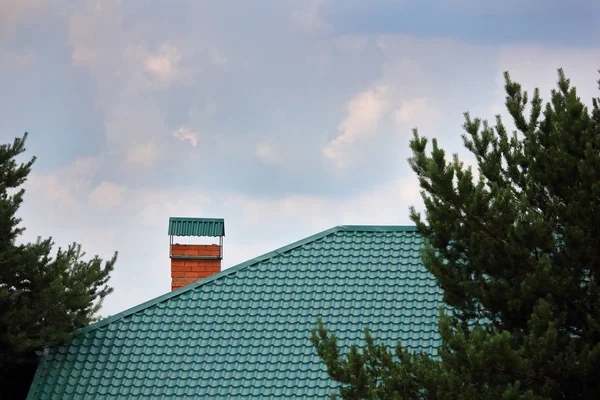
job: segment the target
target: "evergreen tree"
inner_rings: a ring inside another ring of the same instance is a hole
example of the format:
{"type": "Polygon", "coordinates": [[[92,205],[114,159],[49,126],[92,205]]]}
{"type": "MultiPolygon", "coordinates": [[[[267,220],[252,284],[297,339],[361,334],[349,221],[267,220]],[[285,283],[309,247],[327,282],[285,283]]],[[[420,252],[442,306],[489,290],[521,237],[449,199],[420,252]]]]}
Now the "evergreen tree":
{"type": "Polygon", "coordinates": [[[447,312],[442,312],[439,325],[442,342],[438,358],[410,354],[399,345],[393,354],[383,346],[374,344],[367,331],[367,346],[352,349],[343,357],[334,337],[321,325],[313,331],[312,339],[332,378],[340,382],[340,397],[350,399],[600,399],[600,224],[600,99],[594,99],[591,111],[583,104],[563,72],[559,70],[558,88],[552,91],[550,102],[544,105],[536,88],[530,101],[527,93],[505,73],[506,106],[518,131],[510,135],[498,115],[494,126],[465,114],[463,143],[477,160],[479,178],[475,180],[471,168],[465,168],[455,155],[452,162],[446,162],[445,151],[433,140],[431,153],[427,152],[427,139],[415,132],[410,144],[413,153],[409,161],[419,180],[425,207],[424,218],[412,208],[410,216],[427,242],[422,257],[425,266],[437,279],[443,291],[447,312]]]}
{"type": "Polygon", "coordinates": [[[34,243],[18,244],[17,240],[24,230],[16,214],[23,200],[24,191],[21,187],[29,174],[36,157],[25,163],[18,164],[16,158],[25,151],[26,132],[22,138],[16,138],[13,143],[0,145],[0,384],[0,398],[24,398],[31,382],[40,353],[46,345],[65,343],[75,331],[93,322],[103,299],[113,290],[107,284],[116,259],[117,253],[108,261],[104,262],[97,256],[87,261],[82,260],[85,255],[78,244],[74,243],[65,249],[59,248],[53,257],[53,243],[51,239],[39,239],[34,243]]]}

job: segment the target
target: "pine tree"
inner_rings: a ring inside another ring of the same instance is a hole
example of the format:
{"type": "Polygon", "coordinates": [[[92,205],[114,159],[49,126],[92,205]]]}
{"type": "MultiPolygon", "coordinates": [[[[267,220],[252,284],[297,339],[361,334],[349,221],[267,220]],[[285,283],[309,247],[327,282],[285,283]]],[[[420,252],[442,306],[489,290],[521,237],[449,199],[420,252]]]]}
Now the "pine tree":
{"type": "Polygon", "coordinates": [[[26,133],[23,137],[15,139],[13,143],[0,145],[0,377],[1,381],[0,398],[25,398],[39,358],[37,354],[47,345],[63,343],[68,340],[76,330],[93,322],[103,300],[112,290],[107,284],[115,263],[117,254],[104,263],[98,256],[84,262],[85,255],[79,244],[73,243],[65,249],[59,248],[54,255],[52,238],[38,239],[35,243],[18,244],[17,240],[24,230],[16,214],[23,201],[24,191],[21,187],[31,170],[35,157],[25,163],[18,164],[16,158],[25,151],[26,133]]]}
{"type": "Polygon", "coordinates": [[[427,244],[423,252],[423,264],[437,279],[443,291],[447,311],[441,313],[439,326],[442,343],[438,358],[410,354],[399,345],[394,354],[367,335],[367,346],[354,346],[347,355],[341,355],[334,336],[321,325],[313,331],[312,339],[332,378],[340,382],[340,397],[349,399],[600,399],[600,213],[600,99],[594,99],[591,111],[583,104],[563,72],[559,70],[558,88],[552,91],[550,102],[544,105],[536,88],[530,101],[527,93],[505,73],[506,107],[518,129],[510,135],[498,115],[494,126],[465,114],[463,143],[477,160],[479,178],[475,179],[471,168],[465,168],[455,154],[452,162],[447,162],[444,150],[433,140],[431,153],[427,153],[428,141],[415,130],[410,145],[413,154],[409,161],[420,182],[425,208],[424,217],[411,208],[411,217],[427,244]]]}

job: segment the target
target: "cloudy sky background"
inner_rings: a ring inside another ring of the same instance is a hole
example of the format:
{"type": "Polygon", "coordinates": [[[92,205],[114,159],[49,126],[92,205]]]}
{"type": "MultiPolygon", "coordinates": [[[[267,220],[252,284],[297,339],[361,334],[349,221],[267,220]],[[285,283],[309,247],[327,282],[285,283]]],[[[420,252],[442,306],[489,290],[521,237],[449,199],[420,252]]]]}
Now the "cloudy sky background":
{"type": "Polygon", "coordinates": [[[28,155],[38,155],[20,214],[27,229],[25,239],[51,235],[59,246],[78,241],[89,254],[109,258],[115,249],[120,255],[111,282],[116,291],[106,300],[102,313],[105,317],[170,290],[167,225],[169,216],[224,217],[226,222],[225,268],[333,226],[344,224],[410,224],[408,206],[421,204],[416,180],[406,161],[412,127],[429,137],[437,137],[445,148],[471,162],[460,141],[463,111],[488,119],[503,111],[503,70],[530,89],[539,86],[545,99],[556,83],[556,69],[563,66],[586,103],[598,94],[596,82],[600,65],[600,3],[590,1],[532,0],[521,2],[375,0],[135,1],[0,0],[0,138],[3,144],[28,130],[28,155]]]}

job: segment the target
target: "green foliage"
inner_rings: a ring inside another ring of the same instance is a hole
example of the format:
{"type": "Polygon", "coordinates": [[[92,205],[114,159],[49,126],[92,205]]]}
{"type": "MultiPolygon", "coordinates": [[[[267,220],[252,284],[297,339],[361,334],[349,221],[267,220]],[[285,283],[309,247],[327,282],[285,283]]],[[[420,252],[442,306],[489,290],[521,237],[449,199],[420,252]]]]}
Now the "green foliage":
{"type": "Polygon", "coordinates": [[[428,141],[415,130],[410,146],[414,155],[408,161],[418,177],[425,206],[424,217],[412,207],[411,217],[428,243],[423,253],[423,264],[437,279],[444,292],[444,301],[451,311],[448,315],[442,312],[439,326],[442,343],[437,359],[413,355],[398,347],[394,355],[367,337],[367,345],[360,351],[354,348],[344,357],[340,356],[334,336],[320,326],[313,331],[313,341],[332,378],[340,382],[340,396],[345,399],[557,399],[600,398],[600,266],[600,99],[594,99],[592,112],[583,104],[563,72],[559,70],[558,88],[552,92],[551,101],[544,106],[537,88],[531,97],[505,73],[506,106],[518,131],[509,135],[499,115],[494,126],[465,114],[463,143],[476,158],[479,178],[475,179],[471,167],[465,168],[456,155],[447,163],[445,153],[434,138],[431,153],[427,153],[428,141]]]}
{"type": "Polygon", "coordinates": [[[440,364],[432,360],[424,354],[412,354],[405,351],[399,343],[394,356],[383,344],[375,344],[374,340],[367,329],[365,329],[366,348],[361,351],[353,344],[345,357],[341,357],[336,337],[328,333],[320,319],[317,328],[313,330],[311,340],[316,347],[319,355],[324,361],[327,367],[328,373],[332,378],[341,383],[340,394],[344,399],[383,399],[387,400],[406,399],[425,399],[429,397],[423,395],[422,388],[426,387],[434,392],[435,375],[441,373],[440,364]]]}
{"type": "Polygon", "coordinates": [[[21,138],[16,138],[13,143],[0,145],[0,371],[3,378],[2,391],[8,398],[18,398],[14,395],[28,389],[37,360],[36,352],[48,345],[62,343],[70,339],[74,331],[93,322],[103,299],[113,290],[107,285],[117,254],[105,263],[97,256],[87,261],[83,259],[85,255],[79,244],[74,243],[65,249],[59,248],[53,258],[53,243],[51,239],[39,239],[34,243],[18,244],[17,240],[24,230],[16,214],[23,200],[24,191],[21,187],[26,180],[36,157],[26,163],[18,164],[16,158],[25,151],[26,134],[21,138]],[[14,381],[16,377],[21,378],[20,382],[14,381]]]}

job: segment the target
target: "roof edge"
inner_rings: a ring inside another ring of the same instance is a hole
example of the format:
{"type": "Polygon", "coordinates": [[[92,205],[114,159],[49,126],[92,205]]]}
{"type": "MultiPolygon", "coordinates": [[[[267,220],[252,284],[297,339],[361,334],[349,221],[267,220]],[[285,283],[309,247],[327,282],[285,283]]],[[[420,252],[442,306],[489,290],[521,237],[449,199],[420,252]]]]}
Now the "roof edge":
{"type": "Polygon", "coordinates": [[[252,265],[296,248],[310,242],[320,239],[333,233],[342,230],[340,226],[336,226],[292,243],[239,264],[226,269],[222,271],[173,291],[164,294],[121,312],[80,329],[75,332],[75,335],[81,335],[105,326],[111,323],[145,309],[196,288],[239,271],[252,265]]]}
{"type": "Polygon", "coordinates": [[[26,400],[33,400],[37,391],[40,379],[41,379],[42,371],[42,365],[45,361],[46,357],[45,350],[44,353],[40,356],[36,370],[26,398],[26,400]]]}

